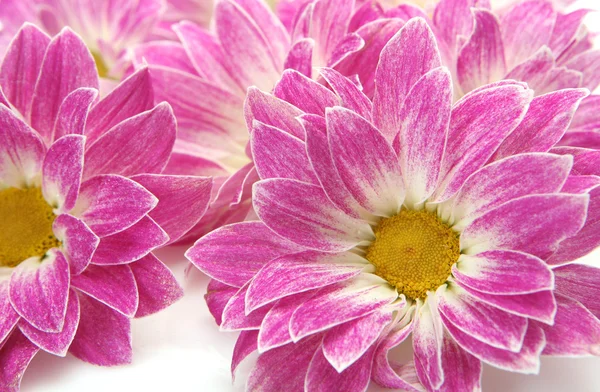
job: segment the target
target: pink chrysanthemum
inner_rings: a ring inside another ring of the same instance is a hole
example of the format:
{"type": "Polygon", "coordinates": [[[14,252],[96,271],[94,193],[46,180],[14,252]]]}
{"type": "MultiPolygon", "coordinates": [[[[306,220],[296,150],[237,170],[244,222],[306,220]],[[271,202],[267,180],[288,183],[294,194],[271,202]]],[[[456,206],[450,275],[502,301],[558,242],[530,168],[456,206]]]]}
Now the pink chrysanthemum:
{"type": "Polygon", "coordinates": [[[364,391],[371,380],[386,387],[412,391],[480,391],[481,361],[514,372],[537,373],[540,355],[600,355],[599,269],[568,263],[599,245],[599,194],[598,151],[569,149],[549,152],[565,131],[579,102],[589,93],[582,89],[561,90],[533,99],[533,91],[521,82],[504,81],[471,91],[454,105],[451,75],[443,66],[433,34],[423,19],[412,19],[384,46],[375,77],[375,91],[373,103],[351,82],[329,68],[320,71],[335,93],[306,78],[303,83],[279,84],[288,103],[274,98],[255,105],[264,115],[263,121],[253,121],[252,150],[256,169],[262,180],[254,185],[253,204],[260,220],[227,225],[201,238],[186,254],[191,261],[213,279],[206,294],[209,307],[223,330],[242,330],[234,351],[232,370],[255,349],[260,354],[246,386],[249,391],[364,391]],[[388,358],[388,351],[407,340],[411,333],[415,361],[398,365],[388,358]]]}
{"type": "Polygon", "coordinates": [[[175,119],[168,104],[154,105],[148,70],[139,71],[98,102],[98,77],[92,55],[78,36],[67,28],[52,39],[32,25],[25,25],[11,43],[0,70],[0,314],[0,390],[18,391],[21,378],[31,358],[41,349],[61,357],[68,352],[85,361],[100,365],[116,365],[130,362],[132,354],[130,320],[159,311],[182,297],[182,290],[167,267],[150,252],[179,238],[201,218],[210,197],[211,180],[207,178],[160,175],[167,163],[176,137],[175,119]]]}

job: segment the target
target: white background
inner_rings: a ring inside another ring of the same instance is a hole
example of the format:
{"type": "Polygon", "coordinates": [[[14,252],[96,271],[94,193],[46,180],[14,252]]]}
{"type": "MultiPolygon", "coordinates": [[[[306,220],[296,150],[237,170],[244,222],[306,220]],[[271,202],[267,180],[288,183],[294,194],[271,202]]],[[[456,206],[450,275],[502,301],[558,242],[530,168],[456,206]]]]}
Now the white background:
{"type": "MultiPolygon", "coordinates": [[[[243,391],[244,382],[254,357],[250,357],[240,368],[236,382],[232,384],[229,369],[236,334],[220,332],[209,313],[203,298],[208,280],[194,269],[186,277],[184,271],[188,264],[183,257],[184,248],[176,248],[159,253],[174,271],[185,289],[185,297],[165,311],[133,322],[133,337],[134,359],[131,365],[113,368],[102,368],[84,363],[71,356],[60,358],[42,352],[35,357],[25,374],[22,384],[22,392],[104,392],[139,391],[224,392],[243,391]]],[[[600,391],[600,358],[567,359],[561,358],[543,358],[540,375],[534,376],[525,376],[501,371],[484,365],[483,390],[487,392],[593,392],[600,391]]],[[[600,249],[580,261],[600,267],[600,249]]],[[[600,31],[600,15],[592,15],[588,23],[596,31],[600,31]]],[[[581,1],[580,5],[599,10],[598,0],[581,1]]],[[[368,391],[385,391],[373,385],[368,391]]]]}

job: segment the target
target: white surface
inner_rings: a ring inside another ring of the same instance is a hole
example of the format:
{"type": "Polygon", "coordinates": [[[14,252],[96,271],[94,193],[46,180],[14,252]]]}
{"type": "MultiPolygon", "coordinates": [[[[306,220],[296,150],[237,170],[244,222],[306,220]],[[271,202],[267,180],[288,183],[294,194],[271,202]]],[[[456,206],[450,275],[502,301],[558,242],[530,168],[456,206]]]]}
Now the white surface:
{"type": "MultiPolygon", "coordinates": [[[[22,392],[97,392],[162,391],[185,392],[241,392],[252,358],[243,364],[235,385],[231,382],[229,367],[236,334],[220,332],[208,311],[203,297],[208,279],[194,269],[188,276],[184,277],[185,262],[182,255],[183,248],[160,252],[162,256],[175,271],[186,292],[184,298],[170,308],[158,314],[133,322],[134,361],[131,365],[113,368],[102,368],[84,363],[71,356],[60,358],[44,353],[36,356],[25,374],[22,385],[22,392]]],[[[483,379],[483,391],[488,392],[600,392],[600,358],[567,359],[557,358],[543,358],[540,376],[526,376],[504,372],[485,365],[483,379]]],[[[600,267],[600,249],[581,261],[600,267]]],[[[373,385],[368,391],[386,391],[373,385]]]]}

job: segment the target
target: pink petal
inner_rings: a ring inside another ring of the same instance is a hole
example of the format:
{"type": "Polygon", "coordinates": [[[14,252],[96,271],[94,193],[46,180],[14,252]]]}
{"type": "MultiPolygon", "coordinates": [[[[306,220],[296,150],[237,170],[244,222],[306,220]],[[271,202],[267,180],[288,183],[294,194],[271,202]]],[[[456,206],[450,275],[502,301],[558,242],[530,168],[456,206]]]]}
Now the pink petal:
{"type": "Polygon", "coordinates": [[[319,184],[307,156],[305,143],[301,140],[277,128],[255,121],[252,130],[251,138],[252,154],[256,169],[261,179],[276,178],[285,178],[296,179],[308,183],[319,184]]]}
{"type": "Polygon", "coordinates": [[[582,72],[583,76],[582,86],[594,91],[600,83],[600,77],[598,76],[600,69],[599,62],[600,64],[600,50],[589,50],[573,58],[565,64],[566,67],[573,70],[582,72]]]}
{"type": "Polygon", "coordinates": [[[354,198],[366,209],[376,215],[390,216],[398,212],[403,202],[404,186],[397,157],[392,148],[381,133],[368,122],[353,112],[343,108],[338,107],[327,110],[327,129],[330,148],[335,165],[342,180],[354,198]]]}
{"type": "Polygon", "coordinates": [[[326,108],[335,106],[340,104],[339,98],[332,92],[320,84],[296,71],[288,69],[284,71],[281,79],[274,88],[274,95],[279,98],[292,104],[304,112],[324,116],[326,108]]]}
{"type": "Polygon", "coordinates": [[[166,232],[155,222],[150,218],[146,216],[130,227],[120,232],[104,237],[102,237],[92,259],[91,263],[98,265],[114,265],[130,263],[143,257],[156,248],[163,246],[168,242],[169,238],[166,232]]]}
{"type": "Polygon", "coordinates": [[[52,144],[47,152],[42,169],[42,189],[44,197],[48,203],[54,206],[63,212],[71,210],[75,205],[79,192],[82,177],[85,137],[78,135],[68,135],[61,138],[52,144]]]}
{"type": "Polygon", "coordinates": [[[543,45],[549,44],[556,18],[556,13],[553,8],[551,3],[543,1],[528,1],[530,2],[518,3],[503,17],[501,22],[502,36],[509,66],[511,68],[527,59],[531,53],[533,53],[543,45]]]}
{"type": "Polygon", "coordinates": [[[524,85],[513,82],[504,82],[475,90],[466,95],[453,106],[445,153],[441,168],[439,189],[436,195],[436,200],[445,200],[457,191],[469,175],[484,165],[509,133],[520,123],[532,96],[532,91],[527,89],[524,85]],[[488,104],[495,101],[495,105],[488,104]]]}
{"type": "Polygon", "coordinates": [[[78,201],[72,213],[81,218],[98,236],[103,237],[114,234],[128,228],[140,220],[157,205],[158,199],[139,184],[124,177],[113,175],[101,175],[88,180],[82,184],[78,201]]]}
{"type": "Polygon", "coordinates": [[[506,73],[506,69],[503,44],[498,20],[491,12],[484,10],[476,9],[473,11],[474,17],[474,30],[465,45],[461,48],[458,56],[457,65],[458,80],[462,89],[465,93],[492,82],[498,81],[504,77],[506,73]]]}
{"type": "Polygon", "coordinates": [[[153,194],[159,201],[158,205],[148,214],[169,236],[169,244],[177,241],[200,221],[207,209],[210,201],[212,185],[212,179],[207,177],[175,176],[144,174],[132,178],[153,194]]]}
{"type": "Polygon", "coordinates": [[[246,387],[247,391],[281,391],[286,390],[293,391],[304,390],[305,377],[312,358],[316,350],[320,350],[321,336],[306,338],[295,344],[290,344],[270,350],[260,355],[255,366],[249,375],[246,387]]]}
{"type": "Polygon", "coordinates": [[[284,64],[284,69],[292,69],[308,77],[312,77],[312,56],[314,49],[314,40],[307,38],[297,40],[292,46],[289,51],[284,64]]]}
{"type": "Polygon", "coordinates": [[[564,296],[579,302],[598,318],[600,318],[600,304],[597,300],[600,294],[600,270],[594,267],[580,264],[570,264],[553,269],[556,281],[556,292],[564,296]]]}
{"type": "Polygon", "coordinates": [[[98,90],[91,88],[81,87],[70,93],[63,101],[59,109],[53,131],[50,140],[54,141],[65,135],[73,134],[82,135],[84,134],[89,113],[91,108],[96,102],[98,95],[98,90]]]}
{"type": "Polygon", "coordinates": [[[572,119],[570,126],[570,130],[591,130],[600,128],[600,95],[590,95],[582,100],[575,114],[572,119]]]}
{"type": "Polygon", "coordinates": [[[84,179],[99,174],[120,174],[126,176],[144,173],[160,173],[166,166],[174,144],[176,135],[176,124],[172,109],[167,103],[161,103],[153,109],[130,118],[118,124],[108,131],[87,149],[85,157],[84,179]],[[108,155],[112,159],[107,159],[108,155]]]}
{"type": "Polygon", "coordinates": [[[327,254],[311,251],[289,255],[284,255],[266,264],[255,276],[250,283],[246,300],[246,307],[248,311],[252,311],[266,304],[289,295],[307,291],[350,279],[358,275],[365,265],[359,263],[365,260],[353,254],[327,254]]]}
{"type": "Polygon", "coordinates": [[[14,331],[11,335],[0,348],[0,384],[10,392],[19,390],[22,377],[30,362],[40,349],[18,331],[14,331]]]}
{"type": "Polygon", "coordinates": [[[402,120],[399,116],[398,106],[401,106],[410,90],[419,78],[431,70],[440,66],[441,62],[440,56],[434,35],[424,19],[417,18],[408,22],[386,45],[381,52],[381,56],[376,73],[376,87],[374,99],[373,114],[374,123],[380,129],[387,139],[391,140],[402,126],[402,120]]]}
{"type": "Polygon", "coordinates": [[[351,392],[361,392],[365,391],[369,384],[375,347],[371,347],[371,349],[366,352],[355,362],[343,372],[340,372],[330,365],[322,350],[317,350],[309,366],[306,377],[305,390],[316,390],[326,392],[346,391],[351,392]]]}
{"type": "Polygon", "coordinates": [[[456,228],[463,228],[480,215],[510,200],[531,194],[552,193],[560,191],[567,178],[572,166],[572,160],[568,157],[561,157],[557,155],[542,153],[528,153],[512,156],[483,167],[469,177],[454,198],[452,209],[452,216],[456,228]]]}
{"type": "Polygon", "coordinates": [[[68,348],[73,340],[79,323],[80,311],[79,301],[75,291],[70,289],[64,325],[61,331],[57,333],[46,332],[40,331],[30,325],[26,322],[22,320],[19,325],[21,332],[33,343],[42,349],[52,354],[64,357],[67,354],[68,348]]]}
{"type": "Polygon", "coordinates": [[[561,241],[574,235],[582,228],[585,222],[589,197],[585,195],[547,194],[527,196],[510,201],[474,220],[461,234],[461,247],[467,254],[475,254],[485,250],[494,249],[501,249],[514,250],[532,254],[543,259],[549,256],[557,250],[561,241]]]}
{"type": "Polygon", "coordinates": [[[440,392],[465,391],[474,391],[481,390],[481,383],[482,369],[481,362],[476,358],[461,348],[461,346],[445,331],[442,347],[442,365],[444,376],[444,381],[439,390],[440,392]]]}
{"type": "Polygon", "coordinates": [[[318,290],[311,290],[283,298],[276,302],[270,310],[266,314],[261,323],[258,338],[258,350],[261,354],[274,348],[282,346],[292,342],[292,337],[290,334],[289,326],[291,318],[298,307],[318,293],[318,290]]]}
{"type": "Polygon", "coordinates": [[[407,94],[403,105],[398,116],[401,127],[398,134],[400,146],[399,159],[403,177],[407,192],[406,199],[407,205],[420,203],[429,197],[436,189],[446,142],[451,111],[452,99],[452,83],[450,74],[446,68],[435,68],[424,75],[414,84],[407,94]]]}
{"type": "Polygon", "coordinates": [[[143,317],[147,315],[153,314],[169,306],[178,300],[183,296],[183,290],[177,281],[170,269],[151,253],[146,256],[128,265],[133,273],[138,291],[139,303],[135,317],[143,317]]]}
{"type": "Polygon", "coordinates": [[[212,278],[236,287],[241,287],[245,284],[269,261],[286,254],[298,252],[301,248],[277,236],[261,222],[244,222],[221,227],[199,239],[186,253],[186,257],[198,268],[212,278]]]}
{"type": "MultiPolygon", "coordinates": [[[[136,69],[142,68],[147,65],[156,65],[171,68],[195,75],[198,73],[193,63],[193,59],[189,57],[185,47],[185,41],[180,37],[184,45],[177,42],[171,41],[151,41],[140,44],[131,50],[132,61],[136,69]]],[[[185,23],[195,27],[193,23],[183,22],[169,26],[169,30],[177,31],[178,34],[180,26],[185,23]]]]}
{"type": "Polygon", "coordinates": [[[341,373],[348,369],[352,369],[353,364],[358,363],[366,354],[368,350],[374,351],[376,341],[378,340],[382,331],[391,322],[391,313],[383,311],[381,312],[376,312],[361,318],[330,329],[325,335],[323,341],[323,353],[328,362],[328,367],[332,366],[337,372],[341,373]]]}
{"type": "Polygon", "coordinates": [[[5,185],[15,187],[21,187],[25,185],[31,185],[41,170],[46,148],[40,137],[28,126],[21,120],[15,116],[12,111],[5,106],[0,105],[0,177],[5,185]]]}
{"type": "Polygon", "coordinates": [[[70,353],[83,361],[102,366],[112,366],[130,363],[132,358],[131,331],[130,321],[127,317],[84,294],[79,294],[81,314],[79,326],[75,337],[69,349],[70,353]]]}
{"type": "Polygon", "coordinates": [[[554,325],[550,326],[537,323],[544,331],[546,338],[546,345],[543,352],[544,355],[563,356],[567,356],[571,357],[578,356],[598,355],[600,348],[600,320],[581,304],[574,300],[557,294],[558,309],[554,321],[554,325]]]}
{"type": "MultiPolygon", "coordinates": [[[[561,192],[568,193],[583,194],[588,193],[600,185],[600,176],[586,175],[581,176],[577,175],[570,175],[561,190],[561,192]]],[[[589,215],[589,207],[588,209],[588,217],[589,215]]]]}
{"type": "Polygon", "coordinates": [[[231,368],[232,378],[235,379],[235,372],[240,363],[247,357],[255,351],[257,350],[257,341],[258,331],[254,330],[250,330],[248,331],[241,331],[239,336],[236,342],[233,353],[232,358],[231,368]]]}
{"type": "Polygon", "coordinates": [[[445,318],[464,333],[490,346],[514,352],[520,351],[527,328],[528,322],[526,318],[510,314],[490,305],[484,303],[471,296],[466,292],[455,286],[450,285],[438,298],[438,310],[445,318]]]}
{"type": "Polygon", "coordinates": [[[67,306],[70,279],[69,272],[69,264],[61,252],[55,251],[47,256],[41,263],[33,258],[28,262],[21,263],[12,273],[10,283],[10,301],[16,312],[34,327],[44,332],[60,332],[63,328],[67,306]]]}
{"type": "Polygon", "coordinates": [[[370,121],[371,120],[372,104],[368,98],[352,81],[333,69],[329,68],[321,68],[319,72],[331,87],[336,94],[340,97],[342,106],[355,112],[364,118],[370,121]]]}
{"type": "Polygon", "coordinates": [[[550,47],[554,53],[560,53],[567,49],[573,42],[576,38],[576,34],[581,27],[584,17],[591,11],[586,9],[579,9],[567,14],[558,13],[550,42],[550,47]]]}
{"type": "Polygon", "coordinates": [[[98,245],[100,240],[84,222],[68,214],[61,214],[54,220],[53,229],[55,235],[62,243],[62,251],[65,255],[69,263],[71,275],[78,275],[87,268],[98,245]]]}
{"type": "Polygon", "coordinates": [[[136,312],[138,304],[138,295],[135,278],[131,270],[128,265],[114,266],[100,266],[90,265],[84,272],[77,276],[73,276],[71,282],[72,286],[91,297],[118,311],[128,317],[132,317],[136,312]]]}
{"type": "Polygon", "coordinates": [[[343,182],[333,160],[332,152],[329,147],[325,119],[316,115],[302,115],[299,120],[306,132],[306,149],[312,167],[328,197],[334,205],[348,215],[354,217],[365,216],[369,214],[364,208],[359,205],[343,182]]]}
{"type": "Polygon", "coordinates": [[[530,325],[525,336],[521,350],[518,352],[513,352],[504,350],[487,345],[468,335],[452,324],[442,315],[446,329],[456,341],[458,345],[475,357],[495,367],[509,371],[527,374],[538,374],[540,365],[540,355],[546,342],[542,329],[535,325],[530,325]]]}
{"type": "Polygon", "coordinates": [[[53,131],[57,114],[64,99],[73,91],[81,87],[88,87],[99,89],[99,82],[94,59],[82,39],[67,27],[56,36],[52,40],[48,46],[42,65],[33,96],[31,110],[31,124],[48,142],[53,131]]]}
{"type": "Polygon", "coordinates": [[[417,392],[422,390],[421,384],[416,375],[413,365],[409,364],[399,366],[388,358],[388,352],[403,342],[409,335],[414,327],[412,322],[402,328],[393,331],[380,341],[375,354],[372,372],[372,379],[378,384],[384,387],[404,390],[412,392],[417,392]]]}
{"type": "Polygon", "coordinates": [[[525,253],[501,250],[493,250],[480,253],[474,256],[462,255],[457,263],[453,266],[452,273],[455,279],[462,284],[481,292],[495,295],[526,294],[546,290],[551,290],[555,287],[552,271],[543,260],[525,253]]]}
{"type": "Polygon", "coordinates": [[[29,118],[34,89],[50,39],[47,35],[40,30],[34,25],[26,23],[21,28],[10,44],[6,51],[0,72],[0,85],[7,99],[21,114],[25,118],[29,118]]]}
{"type": "Polygon", "coordinates": [[[439,37],[440,42],[444,43],[452,53],[458,52],[460,42],[460,37],[468,37],[472,30],[474,20],[471,8],[481,4],[471,0],[464,1],[448,0],[442,0],[436,5],[433,16],[433,23],[436,27],[436,33],[439,37]]]}
{"type": "Polygon", "coordinates": [[[584,89],[570,89],[553,92],[533,99],[527,113],[517,128],[505,139],[492,159],[495,160],[515,154],[527,152],[546,152],[562,138],[581,100],[590,93],[584,89]]]}
{"type": "Polygon", "coordinates": [[[283,59],[275,58],[271,52],[269,43],[266,37],[252,18],[236,3],[230,0],[225,0],[218,3],[215,10],[215,21],[216,31],[226,56],[237,59],[232,65],[233,71],[242,82],[243,86],[255,85],[260,89],[268,91],[272,89],[275,84],[282,69],[283,59]]]}
{"type": "Polygon", "coordinates": [[[483,301],[509,313],[514,314],[543,322],[552,325],[554,316],[556,312],[556,302],[552,291],[543,291],[527,294],[497,295],[483,293],[473,289],[457,281],[457,284],[470,294],[475,297],[483,301]]]}
{"type": "Polygon", "coordinates": [[[90,145],[105,133],[116,125],[125,120],[153,108],[154,104],[154,96],[150,74],[147,68],[142,68],[126,79],[107,95],[90,111],[86,125],[86,135],[90,145]]]}
{"type": "Polygon", "coordinates": [[[444,376],[442,365],[443,326],[441,318],[434,303],[432,303],[433,298],[429,297],[425,303],[418,311],[416,320],[414,322],[413,336],[412,343],[413,347],[415,364],[418,377],[422,383],[430,385],[432,389],[436,389],[442,385],[444,376]]]}
{"type": "Polygon", "coordinates": [[[330,1],[314,3],[310,21],[309,37],[315,39],[314,62],[316,66],[323,66],[327,65],[332,56],[334,51],[338,46],[343,37],[346,35],[353,7],[343,0],[330,0],[330,1]]]}
{"type": "Polygon", "coordinates": [[[387,285],[383,285],[383,281],[376,279],[367,279],[366,274],[364,278],[358,277],[353,280],[335,284],[322,289],[311,299],[303,303],[294,313],[290,321],[290,333],[295,342],[303,338],[329,329],[333,327],[369,314],[380,309],[398,298],[396,290],[387,285]]]}
{"type": "Polygon", "coordinates": [[[10,334],[13,329],[19,320],[19,315],[15,311],[12,306],[10,302],[9,293],[9,285],[8,281],[2,281],[0,284],[0,312],[3,316],[0,320],[0,347],[5,340],[10,334]]]}
{"type": "Polygon", "coordinates": [[[258,182],[254,187],[254,209],[264,224],[279,235],[299,245],[312,249],[324,251],[343,251],[353,247],[364,239],[372,236],[371,227],[365,222],[348,216],[331,204],[321,187],[288,179],[271,179],[258,182]]]}
{"type": "Polygon", "coordinates": [[[250,330],[259,329],[260,326],[265,316],[272,306],[268,305],[251,312],[246,312],[245,302],[248,286],[246,285],[237,291],[230,299],[223,311],[222,318],[222,322],[220,326],[221,330],[231,331],[242,330],[250,330]]]}
{"type": "Polygon", "coordinates": [[[214,318],[217,325],[222,325],[222,315],[226,305],[233,296],[237,293],[239,289],[235,287],[229,286],[216,280],[211,279],[208,284],[206,293],[204,297],[209,311],[214,318]]]}
{"type": "Polygon", "coordinates": [[[287,102],[280,99],[270,94],[265,93],[259,90],[255,87],[249,87],[247,94],[244,109],[246,120],[246,124],[249,130],[253,129],[254,120],[280,129],[301,140],[305,139],[304,131],[296,119],[299,116],[304,112],[287,102]]]}

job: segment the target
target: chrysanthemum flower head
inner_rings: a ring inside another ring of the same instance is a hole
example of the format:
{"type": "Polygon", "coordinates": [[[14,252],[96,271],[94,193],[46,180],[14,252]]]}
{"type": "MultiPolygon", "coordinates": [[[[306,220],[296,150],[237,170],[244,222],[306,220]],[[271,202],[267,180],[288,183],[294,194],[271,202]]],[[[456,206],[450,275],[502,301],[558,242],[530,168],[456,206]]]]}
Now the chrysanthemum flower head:
{"type": "Polygon", "coordinates": [[[512,372],[537,373],[540,355],[600,355],[600,314],[595,304],[600,270],[566,263],[599,245],[597,203],[598,176],[583,171],[598,155],[575,158],[567,152],[548,153],[564,133],[580,101],[589,93],[584,89],[566,89],[533,98],[534,92],[523,83],[507,80],[473,90],[454,105],[451,73],[442,64],[434,35],[423,18],[410,20],[383,48],[376,72],[374,98],[372,102],[349,80],[329,68],[320,71],[331,90],[307,79],[289,78],[274,89],[276,97],[253,104],[263,118],[253,120],[252,149],[256,169],[262,180],[254,185],[253,206],[260,220],[224,226],[200,239],[186,255],[201,270],[213,278],[206,299],[222,330],[242,330],[235,349],[232,370],[248,355],[258,349],[259,358],[248,379],[247,390],[365,391],[371,379],[384,387],[413,391],[480,391],[481,361],[512,372]],[[412,343],[415,360],[401,364],[388,359],[388,351],[409,339],[412,343]],[[298,117],[301,132],[290,120],[298,117]]]}
{"type": "Polygon", "coordinates": [[[97,100],[99,80],[93,57],[81,39],[67,28],[52,39],[32,25],[25,24],[13,40],[0,69],[0,311],[0,390],[17,390],[24,371],[32,357],[41,349],[62,357],[68,352],[85,361],[99,365],[116,365],[130,362],[132,353],[130,327],[131,319],[159,311],[181,297],[182,290],[167,267],[150,252],[179,238],[199,220],[210,198],[211,179],[206,178],[160,175],[167,163],[176,137],[175,119],[169,106],[164,103],[154,106],[148,70],[139,70],[102,100],[97,100]],[[181,203],[190,210],[181,211],[181,203]]]}

